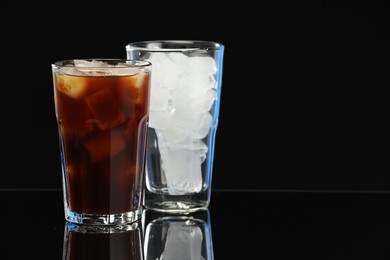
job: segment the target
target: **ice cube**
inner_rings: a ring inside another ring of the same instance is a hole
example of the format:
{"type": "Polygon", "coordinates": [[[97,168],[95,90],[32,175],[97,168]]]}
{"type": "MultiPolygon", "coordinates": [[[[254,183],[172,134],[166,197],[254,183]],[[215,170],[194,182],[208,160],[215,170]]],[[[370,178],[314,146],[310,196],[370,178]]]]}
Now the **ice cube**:
{"type": "Polygon", "coordinates": [[[89,154],[91,161],[95,162],[114,156],[121,152],[125,147],[126,145],[124,137],[121,131],[117,129],[109,130],[101,132],[91,137],[83,144],[89,154]]]}
{"type": "Polygon", "coordinates": [[[195,139],[191,136],[186,136],[180,139],[176,136],[171,136],[167,135],[167,131],[160,131],[156,130],[158,146],[162,152],[166,151],[173,150],[172,151],[184,149],[191,151],[196,151],[196,155],[198,155],[200,164],[202,164],[207,157],[208,147],[202,140],[195,139]],[[177,138],[173,140],[173,138],[177,138]]]}
{"type": "Polygon", "coordinates": [[[164,53],[152,53],[149,58],[149,61],[153,64],[152,83],[152,87],[153,89],[163,87],[168,88],[172,88],[171,82],[176,80],[175,76],[176,74],[177,69],[177,65],[164,53]]]}
{"type": "Polygon", "coordinates": [[[164,171],[167,182],[168,191],[170,195],[179,195],[190,194],[199,192],[202,188],[202,183],[201,160],[202,156],[199,150],[181,149],[172,149],[165,147],[160,147],[160,150],[162,162],[162,168],[164,171]]]}
{"type": "Polygon", "coordinates": [[[217,66],[215,61],[213,57],[207,56],[202,56],[204,57],[198,56],[194,57],[190,57],[192,58],[188,60],[188,67],[192,68],[194,72],[196,71],[197,73],[202,74],[207,74],[211,75],[215,74],[217,70],[217,66]]]}
{"type": "Polygon", "coordinates": [[[173,125],[170,126],[162,131],[156,128],[156,132],[159,140],[163,142],[165,146],[170,146],[173,144],[178,144],[182,142],[186,139],[189,134],[188,132],[189,131],[184,128],[173,125]]]}
{"type": "Polygon", "coordinates": [[[179,93],[174,92],[173,95],[172,101],[173,111],[172,116],[172,120],[171,124],[176,127],[176,126],[184,128],[188,130],[190,130],[192,125],[193,120],[195,119],[198,113],[192,109],[191,105],[192,101],[191,98],[188,97],[179,93]]]}
{"type": "Polygon", "coordinates": [[[76,132],[79,137],[85,136],[92,131],[97,128],[96,123],[91,119],[92,117],[91,113],[86,106],[86,103],[81,100],[70,98],[66,99],[58,99],[58,104],[59,108],[66,106],[66,109],[59,109],[58,114],[59,118],[59,122],[64,135],[72,134],[76,132]],[[68,132],[64,132],[65,130],[68,132]]]}
{"type": "Polygon", "coordinates": [[[192,127],[193,134],[192,136],[196,139],[201,139],[205,137],[206,137],[210,130],[212,123],[212,116],[209,112],[205,112],[200,114],[199,114],[194,121],[193,128],[192,127]]]}
{"type": "Polygon", "coordinates": [[[85,97],[88,93],[88,80],[87,78],[69,75],[61,74],[57,74],[56,77],[57,85],[57,89],[62,93],[70,97],[75,99],[79,99],[85,97]]]}
{"type": "Polygon", "coordinates": [[[166,110],[168,105],[171,98],[171,90],[167,88],[156,88],[151,91],[150,98],[150,110],[155,111],[162,111],[166,110]]]}
{"type": "Polygon", "coordinates": [[[213,89],[215,85],[215,81],[214,77],[202,74],[198,74],[194,72],[192,73],[187,73],[182,76],[178,85],[177,83],[176,91],[180,92],[190,97],[201,98],[209,89],[213,89]]]}
{"type": "MultiPolygon", "coordinates": [[[[202,111],[208,104],[201,106],[199,105],[202,101],[198,100],[197,99],[199,107],[195,107],[197,106],[187,98],[179,94],[175,94],[173,100],[175,107],[172,117],[170,127],[165,131],[170,131],[174,128],[181,128],[185,130],[181,131],[186,133],[197,139],[201,139],[205,137],[208,133],[211,126],[212,120],[212,115],[207,111],[202,113],[202,111]]],[[[212,102],[209,99],[207,102],[208,103],[212,102]]]]}
{"type": "Polygon", "coordinates": [[[100,129],[105,129],[112,128],[124,122],[126,118],[121,109],[111,89],[105,88],[91,95],[86,98],[86,102],[90,110],[100,129]]]}
{"type": "Polygon", "coordinates": [[[201,156],[201,158],[200,162],[203,162],[205,158],[205,154],[208,152],[208,148],[206,144],[201,140],[195,139],[188,136],[185,139],[178,143],[172,143],[174,142],[168,143],[164,136],[160,134],[158,138],[159,146],[164,147],[168,147],[173,150],[183,149],[187,149],[193,151],[198,151],[201,156]]]}
{"type": "Polygon", "coordinates": [[[178,64],[187,64],[189,57],[184,54],[180,52],[169,52],[171,53],[167,53],[167,57],[171,60],[172,60],[173,63],[178,64]]]}
{"type": "Polygon", "coordinates": [[[203,112],[210,111],[210,108],[211,110],[213,104],[217,97],[217,94],[215,90],[214,89],[210,89],[206,91],[202,97],[198,98],[193,98],[191,103],[190,105],[192,110],[196,111],[197,112],[203,112]]]}
{"type": "Polygon", "coordinates": [[[114,74],[112,69],[116,66],[102,61],[92,60],[91,61],[85,60],[74,60],[74,64],[77,69],[81,75],[88,76],[99,76],[110,75],[114,74]]]}
{"type": "Polygon", "coordinates": [[[172,118],[172,113],[165,111],[149,111],[149,127],[162,130],[166,129],[170,126],[172,118]]]}
{"type": "Polygon", "coordinates": [[[136,108],[135,104],[138,104],[142,106],[146,106],[147,102],[149,101],[147,96],[149,93],[148,85],[149,83],[148,73],[143,73],[143,75],[139,75],[126,77],[120,77],[116,79],[118,82],[116,87],[117,91],[113,89],[113,93],[117,96],[119,100],[119,104],[122,109],[124,114],[128,117],[134,117],[135,108],[136,108]]]}
{"type": "Polygon", "coordinates": [[[202,256],[202,251],[203,235],[202,231],[199,227],[194,225],[186,224],[186,222],[171,222],[168,229],[166,239],[164,250],[161,255],[160,260],[200,260],[204,259],[202,256]]]}
{"type": "Polygon", "coordinates": [[[208,89],[216,87],[216,81],[215,77],[216,67],[216,63],[212,57],[187,57],[187,59],[182,59],[177,62],[180,64],[178,71],[177,69],[175,73],[178,75],[177,81],[176,88],[184,94],[193,97],[198,97],[203,95],[208,89]]]}
{"type": "Polygon", "coordinates": [[[94,60],[90,60],[92,61],[87,60],[75,59],[74,62],[75,67],[80,68],[88,68],[105,67],[112,67],[114,66],[110,65],[109,64],[102,61],[94,60]]]}

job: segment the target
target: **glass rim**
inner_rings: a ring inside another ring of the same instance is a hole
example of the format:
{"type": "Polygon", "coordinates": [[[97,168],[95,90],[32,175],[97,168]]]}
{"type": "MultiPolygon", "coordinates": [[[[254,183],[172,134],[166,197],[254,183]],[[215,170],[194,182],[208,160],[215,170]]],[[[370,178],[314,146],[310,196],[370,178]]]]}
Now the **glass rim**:
{"type": "MultiPolygon", "coordinates": [[[[94,61],[109,62],[115,62],[120,64],[116,64],[115,69],[127,68],[144,68],[151,67],[152,63],[148,61],[144,60],[135,59],[115,58],[76,58],[74,59],[68,59],[58,60],[52,63],[52,67],[55,68],[69,67],[69,65],[74,65],[74,61],[86,61],[90,62],[94,61]],[[131,63],[126,63],[129,62],[131,63]]],[[[114,68],[112,67],[108,67],[107,64],[100,66],[95,65],[93,66],[82,66],[82,69],[95,69],[114,68]]]]}
{"type": "Polygon", "coordinates": [[[181,52],[191,52],[202,51],[223,50],[225,45],[219,42],[202,40],[146,40],[144,41],[139,41],[131,42],[126,45],[126,50],[130,50],[154,52],[170,52],[174,51],[181,52]],[[182,46],[177,48],[173,47],[164,47],[160,46],[156,48],[157,47],[146,47],[147,44],[154,44],[152,43],[159,44],[170,44],[180,46],[182,46]]]}

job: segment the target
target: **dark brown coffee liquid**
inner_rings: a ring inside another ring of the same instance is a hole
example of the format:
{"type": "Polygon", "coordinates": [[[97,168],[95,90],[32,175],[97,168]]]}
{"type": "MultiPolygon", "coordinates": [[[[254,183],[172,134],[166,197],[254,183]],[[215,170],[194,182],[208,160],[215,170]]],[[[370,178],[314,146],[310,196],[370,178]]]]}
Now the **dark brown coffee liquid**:
{"type": "Polygon", "coordinates": [[[141,184],[147,131],[150,79],[150,74],[127,76],[76,76],[60,74],[62,75],[55,75],[57,112],[61,143],[64,152],[62,156],[66,166],[65,180],[68,187],[68,199],[70,210],[80,214],[115,214],[127,212],[136,209],[141,195],[141,184]]]}

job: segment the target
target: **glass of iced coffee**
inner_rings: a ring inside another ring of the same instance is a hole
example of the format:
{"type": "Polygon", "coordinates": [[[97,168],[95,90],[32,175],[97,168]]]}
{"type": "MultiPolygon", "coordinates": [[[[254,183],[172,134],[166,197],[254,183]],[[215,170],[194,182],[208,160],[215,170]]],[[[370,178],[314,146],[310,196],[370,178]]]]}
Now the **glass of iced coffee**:
{"type": "Polygon", "coordinates": [[[143,172],[149,116],[149,100],[151,69],[151,63],[146,61],[114,59],[77,59],[59,61],[52,64],[55,110],[59,133],[65,215],[65,219],[70,222],[82,224],[114,225],[133,222],[139,219],[142,213],[143,179],[143,172]]]}

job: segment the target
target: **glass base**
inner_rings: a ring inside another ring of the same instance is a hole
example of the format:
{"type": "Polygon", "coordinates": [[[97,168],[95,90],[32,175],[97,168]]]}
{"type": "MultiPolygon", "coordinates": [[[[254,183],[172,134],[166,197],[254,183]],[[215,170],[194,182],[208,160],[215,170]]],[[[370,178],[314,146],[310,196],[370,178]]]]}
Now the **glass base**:
{"type": "Polygon", "coordinates": [[[199,210],[204,210],[208,208],[208,203],[204,201],[150,201],[146,203],[145,204],[145,208],[153,210],[162,212],[177,213],[188,213],[195,212],[199,210]]]}
{"type": "Polygon", "coordinates": [[[119,225],[132,223],[141,219],[142,211],[140,209],[135,211],[117,214],[81,214],[73,212],[69,210],[65,210],[65,219],[72,223],[90,225],[119,225]]]}
{"type": "Polygon", "coordinates": [[[111,234],[118,233],[123,233],[125,232],[134,231],[140,227],[140,225],[139,221],[135,221],[135,222],[127,224],[119,225],[84,225],[75,223],[67,222],[65,225],[65,232],[69,232],[88,233],[111,234]]]}

